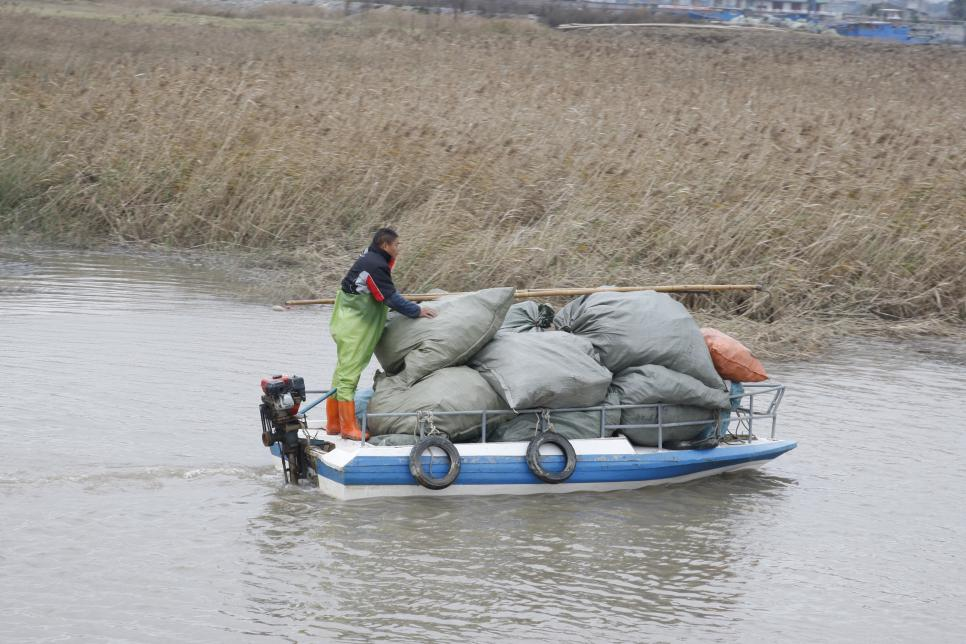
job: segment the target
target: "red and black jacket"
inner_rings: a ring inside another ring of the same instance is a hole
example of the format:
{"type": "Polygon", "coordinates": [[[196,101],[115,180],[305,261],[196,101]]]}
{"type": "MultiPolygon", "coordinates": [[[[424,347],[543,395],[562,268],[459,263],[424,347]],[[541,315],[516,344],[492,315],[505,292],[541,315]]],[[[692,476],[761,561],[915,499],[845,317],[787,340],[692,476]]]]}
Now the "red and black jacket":
{"type": "Polygon", "coordinates": [[[363,252],[350,269],[342,281],[341,286],[342,290],[349,294],[371,294],[376,301],[385,303],[389,307],[410,318],[418,317],[421,309],[418,305],[405,299],[396,289],[391,278],[391,271],[395,261],[388,253],[380,248],[371,246],[363,252]]]}

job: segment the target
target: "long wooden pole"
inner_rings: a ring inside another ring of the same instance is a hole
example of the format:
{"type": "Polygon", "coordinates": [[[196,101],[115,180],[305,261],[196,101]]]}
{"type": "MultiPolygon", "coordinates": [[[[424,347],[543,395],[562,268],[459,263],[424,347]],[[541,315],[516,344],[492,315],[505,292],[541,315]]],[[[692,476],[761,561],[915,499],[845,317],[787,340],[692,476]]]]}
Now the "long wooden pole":
{"type": "MultiPolygon", "coordinates": [[[[514,299],[521,299],[551,297],[572,297],[603,292],[632,292],[649,290],[668,293],[706,293],[736,291],[762,290],[762,286],[755,284],[739,284],[735,285],[674,285],[615,287],[579,288],[553,288],[517,290],[514,295],[514,299]]],[[[424,293],[403,295],[407,299],[414,302],[432,301],[447,296],[466,294],[462,292],[451,293],[443,292],[441,293],[424,293]]],[[[334,304],[335,298],[320,298],[304,300],[288,300],[285,304],[291,306],[321,304],[334,304]]]]}

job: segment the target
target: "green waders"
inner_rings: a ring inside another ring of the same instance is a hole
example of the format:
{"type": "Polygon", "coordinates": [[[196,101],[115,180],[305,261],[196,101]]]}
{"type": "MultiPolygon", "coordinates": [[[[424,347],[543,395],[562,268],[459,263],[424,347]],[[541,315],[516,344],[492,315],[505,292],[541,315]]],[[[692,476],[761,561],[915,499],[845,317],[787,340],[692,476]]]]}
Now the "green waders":
{"type": "Polygon", "coordinates": [[[336,399],[345,402],[354,401],[356,389],[362,373],[368,364],[384,329],[388,308],[382,303],[378,302],[369,294],[348,294],[340,289],[337,295],[330,323],[330,332],[337,346],[337,363],[333,379],[333,388],[337,388],[336,399]]]}

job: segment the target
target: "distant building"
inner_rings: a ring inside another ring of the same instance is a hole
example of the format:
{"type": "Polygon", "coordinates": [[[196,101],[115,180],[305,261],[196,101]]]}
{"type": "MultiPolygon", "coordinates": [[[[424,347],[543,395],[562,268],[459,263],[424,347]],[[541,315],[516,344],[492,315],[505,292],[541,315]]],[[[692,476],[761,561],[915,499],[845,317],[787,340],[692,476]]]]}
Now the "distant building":
{"type": "Polygon", "coordinates": [[[894,22],[911,21],[928,18],[928,14],[921,10],[921,3],[917,0],[911,0],[904,4],[900,4],[892,2],[873,3],[868,6],[875,8],[875,13],[869,14],[876,18],[887,21],[894,22]]]}
{"type": "Polygon", "coordinates": [[[866,5],[858,0],[831,0],[826,6],[826,11],[834,14],[839,17],[846,15],[860,15],[864,13],[866,5]]]}
{"type": "Polygon", "coordinates": [[[808,13],[825,12],[829,0],[734,0],[731,4],[736,8],[767,12],[802,13],[808,13]]]}
{"type": "MultiPolygon", "coordinates": [[[[705,8],[738,9],[758,10],[762,11],[813,12],[823,11],[829,0],[680,0],[668,0],[658,5],[658,8],[671,8],[682,7],[705,8]]],[[[637,4],[637,0],[601,0],[599,1],[637,4]]]]}
{"type": "Polygon", "coordinates": [[[595,3],[629,5],[649,5],[658,9],[701,8],[738,9],[769,12],[812,13],[827,11],[828,0],[665,0],[657,4],[652,0],[588,0],[595,3]]]}
{"type": "Polygon", "coordinates": [[[925,9],[933,7],[925,0],[893,0],[889,2],[877,2],[873,0],[665,0],[658,2],[654,0],[583,0],[596,4],[621,5],[625,7],[648,6],[653,8],[673,11],[693,9],[698,11],[716,9],[731,9],[769,14],[793,14],[797,15],[818,14],[822,17],[860,16],[893,22],[927,19],[928,13],[925,9]],[[880,7],[877,14],[869,14],[868,8],[872,6],[880,7]]]}

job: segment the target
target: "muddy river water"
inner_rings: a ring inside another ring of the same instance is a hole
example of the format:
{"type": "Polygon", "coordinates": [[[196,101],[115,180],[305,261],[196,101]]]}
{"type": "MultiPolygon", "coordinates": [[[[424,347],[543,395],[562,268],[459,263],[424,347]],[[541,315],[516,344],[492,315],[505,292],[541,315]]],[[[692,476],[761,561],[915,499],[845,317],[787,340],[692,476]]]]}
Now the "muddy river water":
{"type": "Polygon", "coordinates": [[[379,640],[400,641],[827,641],[966,642],[966,353],[954,343],[843,342],[821,360],[768,365],[775,379],[788,385],[777,435],[797,440],[800,447],[759,471],[640,491],[531,497],[377,500],[347,504],[283,485],[258,437],[258,379],[279,370],[301,374],[317,389],[327,384],[335,360],[324,308],[275,312],[268,302],[245,296],[229,274],[169,260],[111,254],[0,249],[0,641],[13,642],[62,640],[164,642],[379,640]]]}

